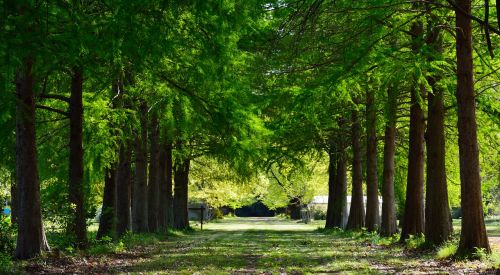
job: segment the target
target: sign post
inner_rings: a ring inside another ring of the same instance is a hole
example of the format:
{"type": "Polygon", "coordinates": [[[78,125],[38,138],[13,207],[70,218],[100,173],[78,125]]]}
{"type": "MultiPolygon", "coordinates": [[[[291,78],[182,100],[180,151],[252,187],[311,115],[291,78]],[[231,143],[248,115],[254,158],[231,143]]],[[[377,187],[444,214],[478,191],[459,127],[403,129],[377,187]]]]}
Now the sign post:
{"type": "Polygon", "coordinates": [[[203,226],[204,216],[205,207],[202,205],[201,207],[195,208],[189,208],[189,210],[200,210],[200,224],[201,230],[203,230],[203,226]]]}

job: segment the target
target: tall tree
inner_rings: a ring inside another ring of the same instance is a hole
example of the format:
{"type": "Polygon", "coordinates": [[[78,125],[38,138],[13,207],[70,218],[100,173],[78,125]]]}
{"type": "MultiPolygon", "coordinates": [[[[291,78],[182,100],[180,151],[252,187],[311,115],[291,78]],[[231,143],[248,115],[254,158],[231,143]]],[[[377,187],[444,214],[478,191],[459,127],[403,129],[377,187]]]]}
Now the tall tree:
{"type": "Polygon", "coordinates": [[[147,163],[148,158],[147,141],[148,136],[147,131],[147,106],[145,102],[141,102],[139,108],[139,117],[140,125],[139,132],[135,139],[135,172],[133,190],[133,213],[132,217],[133,221],[133,228],[134,232],[148,232],[148,200],[147,177],[147,163]]]}
{"type": "Polygon", "coordinates": [[[131,160],[131,156],[132,152],[130,142],[125,141],[120,148],[119,159],[116,174],[116,182],[115,186],[116,200],[116,233],[117,237],[123,236],[126,232],[131,230],[131,160]]]}
{"type": "Polygon", "coordinates": [[[115,208],[116,192],[115,188],[116,180],[116,171],[113,167],[107,169],[105,174],[104,185],[103,199],[100,218],[99,221],[99,226],[96,237],[98,240],[104,237],[115,237],[115,208]]]}
{"type": "Polygon", "coordinates": [[[461,197],[462,223],[460,241],[457,253],[468,253],[472,252],[477,248],[482,248],[489,252],[491,251],[485,227],[483,214],[481,188],[481,181],[479,165],[479,155],[477,139],[477,128],[475,104],[475,96],[473,74],[473,59],[471,13],[471,0],[458,0],[456,3],[455,15],[456,13],[456,45],[457,67],[457,87],[456,94],[458,113],[458,138],[460,163],[461,197]]]}
{"type": "Polygon", "coordinates": [[[335,185],[337,169],[337,157],[335,151],[334,144],[332,135],[330,136],[328,152],[328,159],[329,163],[328,170],[328,198],[327,209],[325,229],[330,229],[334,228],[334,220],[333,216],[334,210],[334,203],[335,185]]]}
{"type": "Polygon", "coordinates": [[[44,250],[49,250],[42,222],[40,194],[40,185],[38,172],[36,142],[35,117],[35,98],[33,68],[34,60],[30,58],[26,58],[17,73],[16,80],[17,109],[16,112],[16,172],[18,193],[18,227],[17,242],[15,256],[18,259],[26,259],[31,258],[39,254],[44,250]]]}
{"type": "Polygon", "coordinates": [[[352,151],[353,156],[352,159],[352,189],[351,204],[347,226],[347,229],[354,230],[361,229],[364,225],[364,214],[365,216],[362,182],[363,177],[362,172],[362,157],[360,141],[361,129],[358,112],[357,110],[353,110],[351,114],[351,129],[352,151]]]}
{"type": "Polygon", "coordinates": [[[391,236],[398,232],[395,203],[394,182],[395,167],[396,135],[397,96],[394,87],[390,86],[387,90],[387,97],[386,108],[387,112],[386,116],[384,140],[384,152],[383,161],[384,165],[383,169],[382,194],[382,213],[380,233],[383,236],[391,236]]]}
{"type": "Polygon", "coordinates": [[[347,161],[345,153],[340,153],[337,160],[336,169],[337,167],[335,182],[333,198],[333,227],[344,228],[347,221],[346,201],[347,197],[347,161]]]}
{"type": "MultiPolygon", "coordinates": [[[[446,176],[445,149],[445,133],[444,122],[445,118],[444,99],[444,93],[443,88],[439,86],[437,82],[442,78],[438,75],[434,76],[428,75],[427,80],[432,89],[432,93],[428,93],[428,122],[426,136],[427,159],[426,166],[427,170],[426,177],[425,224],[425,237],[428,244],[439,245],[448,240],[452,233],[452,222],[448,198],[448,193],[446,176]]],[[[442,38],[440,33],[440,29],[435,27],[431,18],[428,23],[429,25],[427,29],[431,30],[427,35],[426,41],[433,54],[428,57],[428,61],[432,61],[432,55],[442,54],[442,38]]]]}
{"type": "Polygon", "coordinates": [[[378,190],[377,145],[376,118],[377,108],[375,104],[375,92],[370,90],[366,94],[366,114],[367,136],[367,207],[365,224],[368,231],[375,231],[378,229],[380,221],[378,190]]]}
{"type": "Polygon", "coordinates": [[[86,214],[84,203],[84,184],[83,139],[83,71],[80,67],[76,66],[73,69],[71,92],[69,103],[70,135],[69,145],[70,149],[69,164],[69,202],[75,206],[74,211],[74,221],[70,226],[76,238],[76,247],[83,248],[87,245],[86,214]]]}
{"type": "Polygon", "coordinates": [[[183,159],[176,159],[174,166],[174,199],[173,203],[174,207],[174,217],[173,224],[174,228],[179,229],[185,229],[189,228],[188,209],[188,188],[189,182],[190,158],[185,158],[183,159]]]}
{"type": "Polygon", "coordinates": [[[149,172],[148,191],[148,224],[150,232],[154,232],[158,231],[158,223],[159,189],[159,134],[160,132],[157,113],[153,113],[151,117],[150,124],[150,148],[149,172]]]}
{"type": "Polygon", "coordinates": [[[173,170],[172,159],[172,146],[171,142],[167,142],[167,144],[162,143],[160,150],[160,174],[161,178],[160,181],[159,214],[159,229],[163,231],[172,226],[173,211],[172,182],[172,174],[173,170]]]}
{"type": "MultiPolygon", "coordinates": [[[[416,235],[424,233],[424,199],[423,195],[424,183],[424,146],[425,120],[422,105],[422,100],[425,96],[425,87],[416,81],[411,91],[410,124],[408,163],[408,169],[406,197],[401,236],[402,241],[406,240],[411,235],[416,235]]],[[[423,28],[423,22],[417,21],[412,24],[410,32],[412,39],[412,51],[417,54],[422,46],[423,28]]]]}

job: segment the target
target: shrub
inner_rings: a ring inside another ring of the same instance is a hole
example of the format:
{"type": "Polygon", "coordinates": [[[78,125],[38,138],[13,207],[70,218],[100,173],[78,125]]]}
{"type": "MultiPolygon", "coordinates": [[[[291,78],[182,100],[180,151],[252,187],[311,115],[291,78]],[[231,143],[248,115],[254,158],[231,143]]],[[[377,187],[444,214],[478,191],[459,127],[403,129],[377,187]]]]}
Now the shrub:
{"type": "Polygon", "coordinates": [[[2,253],[0,253],[0,274],[6,274],[15,273],[13,267],[13,263],[10,254],[2,253]]]}
{"type": "Polygon", "coordinates": [[[454,256],[456,252],[458,247],[457,244],[450,241],[443,243],[439,248],[438,248],[436,257],[439,261],[440,260],[448,259],[454,256]]]}
{"type": "Polygon", "coordinates": [[[96,255],[112,253],[119,253],[124,251],[125,250],[125,246],[123,242],[122,241],[114,242],[113,241],[111,237],[105,236],[100,240],[96,240],[94,245],[91,246],[87,251],[88,254],[92,255],[96,255]]]}
{"type": "Polygon", "coordinates": [[[0,215],[0,253],[11,255],[15,248],[15,239],[16,229],[14,225],[12,224],[9,216],[0,215]]]}
{"type": "Polygon", "coordinates": [[[421,248],[425,243],[425,239],[423,234],[419,234],[421,235],[410,235],[408,239],[405,242],[407,248],[410,249],[414,249],[421,248]]]}
{"type": "Polygon", "coordinates": [[[319,209],[314,209],[313,212],[314,210],[313,216],[314,220],[326,220],[326,211],[319,209]]]}
{"type": "Polygon", "coordinates": [[[212,219],[217,220],[223,219],[224,217],[223,213],[222,212],[219,208],[216,208],[212,209],[211,213],[212,219]]]}

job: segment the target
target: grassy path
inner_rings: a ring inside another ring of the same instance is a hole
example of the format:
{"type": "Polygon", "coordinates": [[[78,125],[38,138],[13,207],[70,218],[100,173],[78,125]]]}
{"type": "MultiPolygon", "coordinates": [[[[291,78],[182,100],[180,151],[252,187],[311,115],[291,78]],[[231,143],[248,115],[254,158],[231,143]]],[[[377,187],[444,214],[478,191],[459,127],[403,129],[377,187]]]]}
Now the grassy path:
{"type": "Polygon", "coordinates": [[[67,264],[59,262],[47,263],[44,268],[37,266],[36,272],[57,273],[65,272],[72,273],[91,273],[190,274],[293,274],[316,273],[425,273],[449,273],[456,274],[478,272],[478,262],[443,262],[432,260],[432,254],[418,254],[410,252],[399,246],[384,247],[373,244],[372,236],[349,234],[341,232],[321,232],[316,230],[320,223],[308,225],[275,218],[232,218],[221,222],[208,224],[203,232],[198,231],[181,236],[174,236],[135,246],[124,252],[97,256],[75,257],[67,264]]]}

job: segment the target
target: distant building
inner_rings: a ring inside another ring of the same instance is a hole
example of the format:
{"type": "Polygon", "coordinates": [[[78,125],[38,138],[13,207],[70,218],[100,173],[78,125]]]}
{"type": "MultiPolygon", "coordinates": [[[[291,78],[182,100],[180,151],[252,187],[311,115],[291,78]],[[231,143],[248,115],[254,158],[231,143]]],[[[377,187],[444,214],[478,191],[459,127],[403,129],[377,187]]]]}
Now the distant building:
{"type": "MultiPolygon", "coordinates": [[[[328,201],[328,196],[315,196],[312,201],[308,206],[313,210],[321,210],[326,212],[327,211],[328,201]]],[[[344,228],[347,224],[349,213],[350,210],[352,197],[351,196],[347,196],[346,203],[346,207],[344,211],[344,218],[342,222],[342,227],[344,228]]],[[[382,198],[383,197],[379,196],[379,213],[381,216],[382,206],[382,198]]],[[[363,196],[364,200],[364,204],[365,212],[366,214],[366,205],[367,197],[363,196]]]]}

